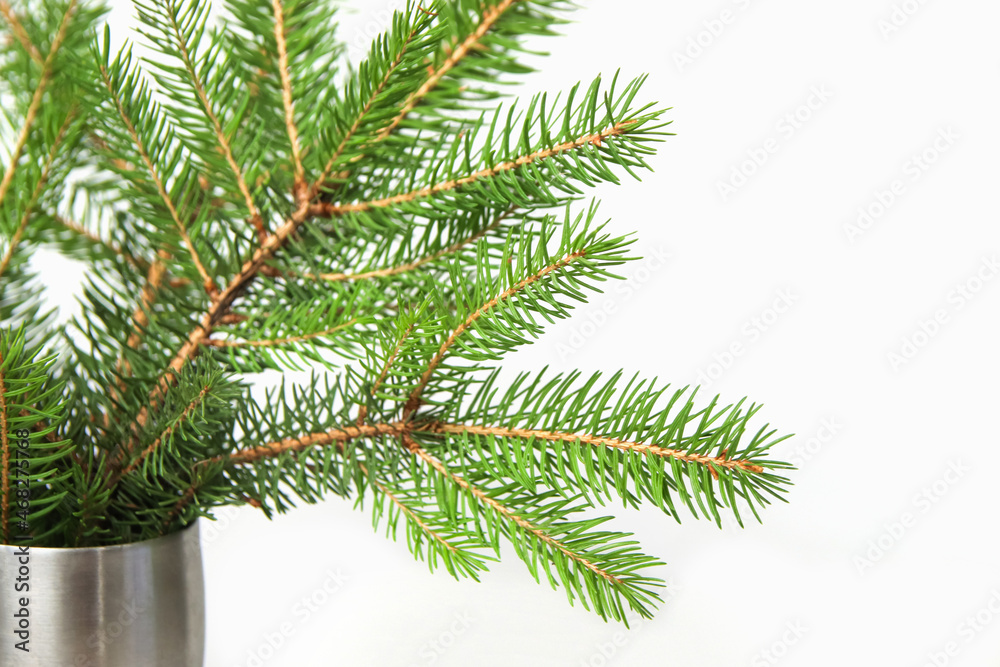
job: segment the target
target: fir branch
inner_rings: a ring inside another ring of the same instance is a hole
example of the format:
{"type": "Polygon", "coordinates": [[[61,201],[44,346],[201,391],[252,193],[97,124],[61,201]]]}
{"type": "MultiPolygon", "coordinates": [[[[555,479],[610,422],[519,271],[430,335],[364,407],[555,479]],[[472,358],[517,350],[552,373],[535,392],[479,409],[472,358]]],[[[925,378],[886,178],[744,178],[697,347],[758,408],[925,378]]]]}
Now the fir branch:
{"type": "MultiPolygon", "coordinates": [[[[4,0],[0,12],[10,25],[13,93],[26,125],[13,131],[11,159],[0,192],[19,189],[7,224],[15,242],[53,231],[63,252],[91,262],[79,337],[65,337],[69,364],[51,381],[46,366],[0,331],[1,533],[9,538],[11,433],[28,429],[33,457],[29,474],[47,494],[31,515],[32,544],[63,546],[122,544],[174,531],[221,505],[253,505],[270,517],[300,500],[311,503],[331,494],[373,503],[372,521],[394,539],[401,519],[414,557],[474,579],[506,538],[531,572],[605,617],[625,621],[625,604],[647,617],[662,583],[639,572],[658,563],[623,534],[595,529],[610,518],[576,517],[615,495],[628,507],[649,501],[673,518],[680,503],[718,520],[721,507],[762,507],[785,490],[784,463],[767,459],[775,431],[749,429],[757,404],[695,407],[694,393],[676,392],[665,407],[656,404],[666,389],[636,377],[621,390],[611,382],[528,373],[501,384],[494,365],[616,277],[632,239],[607,233],[595,220],[596,206],[573,212],[583,188],[644,170],[664,127],[660,111],[636,101],[644,76],[617,91],[597,80],[559,95],[485,109],[507,76],[532,70],[517,59],[534,37],[552,34],[566,0],[454,0],[424,8],[410,0],[355,71],[331,77],[345,52],[333,35],[337,5],[330,0],[226,0],[228,19],[213,26],[207,0],[135,0],[143,34],[162,56],[134,64],[128,46],[112,59],[110,31],[90,51],[99,66],[79,104],[84,135],[70,125],[66,140],[50,141],[64,110],[48,103],[70,98],[57,84],[88,48],[77,29],[61,37],[77,0],[22,25],[4,0]],[[266,368],[295,369],[295,355],[328,368],[347,358],[341,373],[252,400],[242,377],[266,368]],[[78,210],[78,192],[115,226],[106,235],[87,213],[79,225],[58,212],[78,210]],[[65,67],[32,49],[31,38],[71,53],[65,67]],[[44,186],[59,180],[74,183],[62,204],[44,186]],[[28,218],[36,209],[50,212],[36,227],[28,218]],[[564,206],[565,220],[547,212],[564,206]]],[[[33,275],[9,249],[0,306],[40,329],[34,310],[7,308],[29,296],[33,275]]],[[[72,26],[97,20],[81,3],[72,26]]]]}
{"type": "Polygon", "coordinates": [[[119,478],[114,478],[109,482],[109,486],[114,486],[120,477],[127,475],[136,469],[166,441],[173,433],[203,401],[206,395],[211,388],[211,385],[206,384],[195,398],[191,400],[187,406],[177,418],[165,428],[163,432],[130,463],[120,473],[119,478]]]}
{"type": "MultiPolygon", "coordinates": [[[[175,381],[178,373],[195,355],[229,311],[233,303],[246,289],[267,262],[308,217],[309,205],[305,201],[290,217],[255,250],[252,257],[244,263],[240,271],[212,303],[199,322],[190,332],[167,366],[166,370],[160,377],[149,396],[151,404],[155,404],[175,381]]],[[[145,425],[149,417],[149,406],[143,406],[133,419],[132,430],[134,434],[145,425]]],[[[120,461],[131,452],[135,445],[134,435],[123,447],[111,465],[111,470],[120,465],[120,461]]]]}
{"type": "Polygon", "coordinates": [[[103,83],[114,104],[120,119],[124,125],[148,171],[159,195],[168,210],[172,220],[187,248],[188,253],[202,279],[203,287],[210,296],[215,297],[218,293],[218,288],[202,262],[172,199],[167,192],[162,179],[145,146],[125,108],[122,100],[106,68],[102,62],[99,68],[103,83]]]}
{"type": "Polygon", "coordinates": [[[620,587],[623,583],[619,578],[599,567],[548,534],[543,530],[493,498],[481,489],[471,484],[447,468],[442,462],[431,455],[409,436],[403,436],[404,443],[409,451],[461,488],[474,496],[482,503],[504,518],[512,521],[519,527],[540,541],[556,549],[572,561],[609,583],[620,587]]]}
{"type": "Polygon", "coordinates": [[[439,67],[432,68],[426,81],[415,91],[411,94],[403,104],[398,113],[380,132],[377,136],[377,140],[382,140],[389,136],[399,125],[404,119],[439,82],[453,68],[472,50],[497,21],[517,0],[501,0],[499,4],[486,7],[479,25],[451,53],[439,67]]]}
{"type": "Polygon", "coordinates": [[[136,269],[143,271],[148,271],[150,263],[147,259],[132,255],[111,241],[104,238],[75,221],[56,213],[50,213],[49,217],[64,228],[92,245],[102,247],[112,254],[120,257],[136,269]]]}
{"type": "Polygon", "coordinates": [[[393,350],[389,356],[371,389],[371,395],[375,396],[396,360],[406,339],[411,335],[416,325],[415,323],[411,323],[403,332],[397,341],[393,350]]]}
{"type": "Polygon", "coordinates": [[[373,105],[401,64],[411,44],[423,28],[424,24],[416,23],[404,39],[397,55],[387,67],[384,75],[368,96],[364,105],[355,118],[353,123],[341,139],[338,145],[326,163],[319,178],[315,182],[310,192],[310,200],[314,199],[323,185],[327,180],[337,162],[341,157],[349,142],[354,136],[372,109],[373,105]]]}
{"type": "Polygon", "coordinates": [[[461,555],[461,549],[453,544],[438,532],[433,529],[416,511],[395,494],[385,485],[373,477],[364,464],[359,464],[359,469],[372,485],[376,488],[407,516],[409,520],[423,532],[449,552],[455,557],[461,555]]]}
{"type": "Polygon", "coordinates": [[[477,321],[487,313],[542,278],[569,265],[574,261],[586,255],[586,249],[581,249],[568,254],[557,261],[548,265],[504,291],[479,307],[474,311],[454,330],[450,334],[427,365],[417,385],[411,392],[404,409],[404,414],[409,414],[415,411],[420,404],[421,396],[431,377],[457,339],[477,321]]]}
{"type": "Polygon", "coordinates": [[[71,109],[58,131],[44,163],[38,179],[26,205],[21,218],[4,255],[0,260],[0,278],[4,274],[18,246],[36,205],[48,181],[53,164],[59,152],[63,140],[69,127],[76,115],[75,109],[71,109]]]}
{"type": "Polygon", "coordinates": [[[249,190],[243,172],[235,160],[230,143],[226,136],[221,123],[208,97],[205,85],[194,62],[184,33],[178,23],[177,8],[174,3],[168,1],[164,12],[168,19],[170,28],[173,32],[179,54],[192,86],[203,111],[210,122],[219,148],[223,155],[236,180],[239,191],[242,195],[250,217],[250,222],[257,232],[258,238],[262,241],[270,234],[249,190]]]}
{"type": "Polygon", "coordinates": [[[16,169],[20,161],[32,127],[36,119],[44,94],[53,74],[55,59],[65,39],[70,22],[77,5],[77,0],[71,0],[64,15],[48,53],[42,65],[41,76],[33,94],[15,144],[11,154],[9,163],[0,182],[0,203],[2,203],[8,191],[16,169]]]}
{"type": "MultiPolygon", "coordinates": [[[[80,223],[54,212],[50,212],[46,215],[62,228],[72,233],[76,237],[90,245],[104,250],[109,254],[122,258],[127,264],[144,273],[148,272],[150,268],[150,260],[130,253],[112,241],[105,238],[85,227],[80,223]]],[[[163,279],[166,284],[173,289],[184,287],[191,283],[187,278],[168,278],[163,279]]]]}
{"type": "Polygon", "coordinates": [[[506,172],[575,150],[587,145],[600,146],[605,139],[623,134],[632,121],[623,121],[596,133],[589,133],[570,141],[521,156],[514,160],[503,162],[491,167],[483,169],[458,179],[453,179],[389,197],[353,203],[337,204],[322,202],[315,205],[312,210],[314,215],[326,217],[340,216],[353,212],[362,212],[377,208],[384,208],[422,198],[429,197],[499,175],[506,172]]]}
{"type": "Polygon", "coordinates": [[[380,482],[371,478],[371,475],[363,464],[359,466],[365,476],[369,478],[371,484],[375,486],[415,523],[419,528],[444,547],[453,553],[457,554],[460,550],[442,537],[423,521],[409,506],[404,503],[385,486],[380,482]]]}

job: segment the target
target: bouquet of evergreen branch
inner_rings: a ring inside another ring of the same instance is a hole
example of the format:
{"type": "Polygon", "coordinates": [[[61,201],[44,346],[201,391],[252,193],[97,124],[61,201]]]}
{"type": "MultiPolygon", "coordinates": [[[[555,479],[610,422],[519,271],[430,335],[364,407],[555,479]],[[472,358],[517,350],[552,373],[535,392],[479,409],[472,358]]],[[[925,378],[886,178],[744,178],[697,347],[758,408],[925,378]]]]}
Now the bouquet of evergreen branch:
{"type": "Polygon", "coordinates": [[[601,82],[519,102],[501,102],[496,80],[532,71],[517,61],[527,38],[550,34],[572,4],[563,0],[437,0],[398,11],[361,64],[352,68],[335,33],[333,0],[226,0],[221,20],[210,24],[208,0],[135,0],[143,40],[156,56],[141,64],[128,47],[113,51],[100,5],[60,0],[16,8],[1,2],[7,37],[1,45],[7,160],[0,185],[0,408],[3,542],[58,547],[124,544],[175,532],[223,504],[251,504],[271,516],[300,500],[313,503],[328,493],[370,502],[376,526],[404,523],[409,550],[433,568],[476,579],[508,539],[536,579],[544,578],[605,618],[651,613],[661,581],[646,574],[659,561],[585,511],[612,498],[632,507],[647,501],[677,520],[684,509],[721,523],[720,510],[754,512],[787,490],[786,464],[768,458],[775,431],[749,426],[757,405],[726,404],[636,376],[531,371],[503,382],[497,363],[594,293],[629,256],[630,239],[610,233],[580,189],[648,168],[647,160],[664,134],[663,110],[638,100],[643,80],[601,82]],[[44,303],[30,249],[45,244],[90,265],[79,313],[61,325],[44,303]],[[281,386],[255,402],[246,379],[265,369],[299,369],[304,363],[316,370],[307,386],[281,386]]]}

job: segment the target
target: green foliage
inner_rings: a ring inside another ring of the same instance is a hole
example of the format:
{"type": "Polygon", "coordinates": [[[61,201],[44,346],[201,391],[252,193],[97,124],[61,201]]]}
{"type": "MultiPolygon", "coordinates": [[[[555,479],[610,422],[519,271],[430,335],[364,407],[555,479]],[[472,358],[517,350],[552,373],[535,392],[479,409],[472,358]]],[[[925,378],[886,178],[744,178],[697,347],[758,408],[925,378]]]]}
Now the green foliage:
{"type": "Polygon", "coordinates": [[[593,202],[580,206],[587,187],[639,176],[667,133],[662,108],[641,101],[644,78],[594,80],[522,102],[504,100],[504,86],[531,71],[521,56],[565,21],[572,4],[561,0],[438,0],[396,12],[361,64],[351,65],[335,35],[337,5],[331,0],[227,0],[217,22],[206,0],[135,0],[140,38],[153,55],[141,63],[129,43],[116,52],[98,5],[29,2],[8,12],[0,51],[8,154],[0,194],[0,420],[3,426],[3,517],[20,520],[13,479],[32,489],[22,526],[4,523],[4,540],[59,547],[123,544],[174,532],[223,505],[251,504],[269,516],[334,495],[371,508],[374,527],[406,543],[414,556],[457,577],[479,579],[507,541],[532,574],[604,617],[624,621],[627,610],[651,615],[662,582],[648,574],[659,562],[593,512],[610,499],[629,507],[651,504],[678,521],[685,510],[721,524],[724,511],[740,521],[785,494],[787,464],[768,458],[777,432],[754,422],[760,406],[706,397],[638,376],[534,372],[503,382],[498,364],[600,289],[631,256],[632,237],[614,234],[593,202]],[[47,245],[88,266],[79,312],[59,324],[42,299],[32,251],[47,245]],[[249,388],[256,372],[319,369],[305,385],[285,384],[254,399],[249,388]]]}

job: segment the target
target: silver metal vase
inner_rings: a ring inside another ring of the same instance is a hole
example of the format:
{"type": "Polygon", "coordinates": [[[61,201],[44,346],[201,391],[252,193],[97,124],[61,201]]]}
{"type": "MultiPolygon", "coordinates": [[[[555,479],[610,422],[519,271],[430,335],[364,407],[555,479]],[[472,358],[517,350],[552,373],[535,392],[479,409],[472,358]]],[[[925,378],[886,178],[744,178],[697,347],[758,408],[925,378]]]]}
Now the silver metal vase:
{"type": "Polygon", "coordinates": [[[0,544],[0,666],[9,667],[202,667],[204,659],[205,625],[204,584],[199,521],[181,531],[156,539],[119,546],[75,548],[30,548],[25,556],[18,546],[0,544]],[[16,647],[26,635],[28,652],[16,647]],[[28,584],[28,591],[16,591],[15,583],[28,584]]]}

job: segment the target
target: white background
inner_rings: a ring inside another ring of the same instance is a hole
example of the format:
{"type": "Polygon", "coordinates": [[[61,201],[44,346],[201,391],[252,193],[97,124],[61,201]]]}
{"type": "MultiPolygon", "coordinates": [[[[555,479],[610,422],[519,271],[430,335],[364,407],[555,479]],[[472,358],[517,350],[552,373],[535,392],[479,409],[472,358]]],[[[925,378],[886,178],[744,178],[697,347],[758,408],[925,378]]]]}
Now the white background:
{"type": "MultiPolygon", "coordinates": [[[[566,603],[565,596],[533,581],[512,553],[479,584],[430,573],[404,547],[372,531],[369,516],[336,499],[268,521],[256,510],[226,512],[205,529],[209,667],[335,665],[348,667],[485,666],[695,666],[1000,665],[1000,560],[994,471],[1000,462],[997,433],[1000,236],[997,219],[1000,60],[996,37],[1000,4],[978,1],[809,3],[780,0],[661,3],[621,0],[588,2],[560,37],[537,43],[553,55],[532,61],[545,69],[524,80],[523,93],[563,90],[598,73],[651,74],[641,98],[669,106],[673,132],[642,181],[595,190],[616,232],[638,231],[637,253],[647,258],[623,270],[630,282],[614,286],[508,363],[511,372],[549,364],[558,369],[639,371],[681,385],[708,378],[708,391],[765,402],[761,417],[796,437],[778,446],[776,456],[798,463],[789,503],[771,507],[746,530],[688,519],[681,526],[654,510],[621,514],[616,527],[635,532],[647,551],[666,560],[667,601],[655,618],[626,629],[566,603]],[[301,600],[317,600],[308,615],[301,600]]],[[[358,56],[400,2],[353,2],[359,12],[344,16],[340,35],[358,56]]],[[[119,2],[112,28],[123,31],[132,9],[119,2]]]]}

